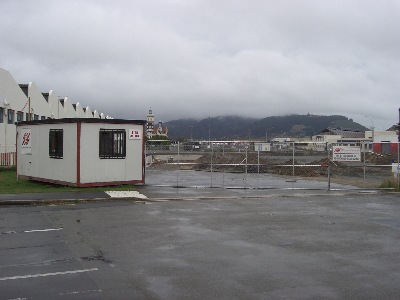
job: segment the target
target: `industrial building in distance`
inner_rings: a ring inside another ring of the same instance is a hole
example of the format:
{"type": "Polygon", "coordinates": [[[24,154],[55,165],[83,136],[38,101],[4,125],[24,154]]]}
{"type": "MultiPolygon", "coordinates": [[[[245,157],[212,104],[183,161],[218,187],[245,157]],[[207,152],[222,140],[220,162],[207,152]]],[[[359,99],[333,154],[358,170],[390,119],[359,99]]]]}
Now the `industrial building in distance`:
{"type": "Polygon", "coordinates": [[[0,165],[14,165],[16,157],[16,122],[52,119],[75,118],[87,118],[110,119],[111,117],[90,108],[79,103],[74,103],[67,97],[62,98],[58,97],[55,91],[43,92],[32,82],[19,85],[8,71],[0,68],[0,165]]]}

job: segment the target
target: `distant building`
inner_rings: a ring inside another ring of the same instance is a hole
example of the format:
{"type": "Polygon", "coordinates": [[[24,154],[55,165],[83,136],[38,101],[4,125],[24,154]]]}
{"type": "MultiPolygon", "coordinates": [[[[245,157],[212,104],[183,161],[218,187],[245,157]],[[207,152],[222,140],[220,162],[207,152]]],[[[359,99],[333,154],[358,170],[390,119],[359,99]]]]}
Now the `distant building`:
{"type": "Polygon", "coordinates": [[[366,131],[366,137],[370,139],[373,143],[373,152],[377,153],[386,154],[391,153],[396,155],[398,151],[397,146],[398,148],[398,136],[396,131],[392,130],[388,130],[386,131],[366,131]]]}
{"type": "Polygon", "coordinates": [[[363,131],[356,131],[348,129],[334,128],[328,127],[319,133],[316,137],[317,138],[320,136],[326,137],[327,136],[332,136],[339,137],[339,141],[338,139],[337,142],[343,141],[344,143],[345,141],[352,142],[359,142],[363,140],[365,140],[365,132],[363,131]]]}
{"type": "Polygon", "coordinates": [[[167,126],[162,123],[162,121],[159,121],[157,125],[155,125],[155,118],[153,113],[151,109],[150,109],[148,114],[147,117],[147,127],[146,125],[147,138],[150,139],[154,136],[156,135],[160,136],[164,136],[167,137],[168,135],[168,130],[167,126]]]}
{"type": "Polygon", "coordinates": [[[150,109],[148,114],[147,117],[146,134],[148,138],[151,138],[153,134],[154,126],[154,115],[151,109],[150,109]]]}
{"type": "Polygon", "coordinates": [[[263,142],[254,142],[254,151],[266,152],[270,152],[271,150],[271,143],[263,142]]]}
{"type": "Polygon", "coordinates": [[[15,123],[19,122],[28,121],[52,119],[75,118],[88,118],[109,119],[110,117],[96,111],[92,111],[88,106],[84,107],[79,103],[73,104],[69,97],[59,98],[53,90],[43,94],[33,82],[26,84],[18,84],[9,72],[0,68],[0,166],[8,166],[15,165],[16,151],[16,127],[15,123]]]}
{"type": "Polygon", "coordinates": [[[397,153],[397,147],[398,137],[396,132],[391,130],[383,131],[354,131],[346,129],[334,128],[327,128],[316,135],[312,137],[312,147],[316,150],[325,150],[325,144],[342,143],[351,146],[360,146],[363,151],[372,151],[378,153],[397,153]]]}
{"type": "Polygon", "coordinates": [[[312,140],[310,146],[311,149],[319,151],[326,151],[326,144],[339,143],[343,143],[350,146],[358,146],[363,145],[370,140],[365,137],[365,132],[361,131],[356,131],[348,129],[334,128],[328,127],[316,135],[312,136],[312,140]]]}

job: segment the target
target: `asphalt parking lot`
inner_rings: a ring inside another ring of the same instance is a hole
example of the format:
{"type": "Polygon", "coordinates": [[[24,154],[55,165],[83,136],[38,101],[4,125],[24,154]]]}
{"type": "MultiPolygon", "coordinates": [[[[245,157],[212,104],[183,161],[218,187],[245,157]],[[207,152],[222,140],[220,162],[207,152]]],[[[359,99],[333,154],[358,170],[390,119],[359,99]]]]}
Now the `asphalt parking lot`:
{"type": "Polygon", "coordinates": [[[329,193],[285,192],[287,193],[258,195],[254,197],[236,197],[232,196],[195,198],[183,196],[179,201],[156,197],[138,202],[114,201],[43,206],[2,206],[0,217],[0,299],[303,299],[399,299],[400,245],[399,235],[400,223],[399,196],[395,194],[333,192],[329,193]]]}

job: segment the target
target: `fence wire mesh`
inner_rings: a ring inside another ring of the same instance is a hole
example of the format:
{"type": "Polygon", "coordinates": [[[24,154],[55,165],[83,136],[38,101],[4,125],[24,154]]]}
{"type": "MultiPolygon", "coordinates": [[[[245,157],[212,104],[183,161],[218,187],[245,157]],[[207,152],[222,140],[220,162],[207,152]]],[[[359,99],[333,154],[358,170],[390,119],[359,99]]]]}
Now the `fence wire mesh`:
{"type": "Polygon", "coordinates": [[[262,151],[253,144],[210,142],[197,147],[183,143],[179,143],[171,146],[163,145],[159,147],[154,145],[146,147],[146,184],[151,185],[178,187],[215,187],[232,189],[236,188],[247,189],[268,189],[272,188],[287,189],[374,189],[385,186],[385,182],[392,181],[398,182],[398,153],[387,153],[383,154],[370,151],[370,145],[360,145],[360,161],[333,161],[333,145],[324,145],[313,148],[305,148],[303,144],[292,143],[284,145],[274,145],[266,151],[262,151]]]}

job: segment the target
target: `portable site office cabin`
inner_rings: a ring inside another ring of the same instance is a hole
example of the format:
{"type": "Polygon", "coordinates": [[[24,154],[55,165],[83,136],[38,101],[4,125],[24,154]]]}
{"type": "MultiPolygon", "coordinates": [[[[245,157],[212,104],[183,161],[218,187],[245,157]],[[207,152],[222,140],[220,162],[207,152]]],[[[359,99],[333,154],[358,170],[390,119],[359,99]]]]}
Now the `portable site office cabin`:
{"type": "Polygon", "coordinates": [[[40,181],[81,187],[144,183],[145,179],[144,158],[144,131],[146,121],[141,120],[67,118],[69,119],[51,119],[36,121],[17,122],[17,172],[18,176],[40,181]]]}

